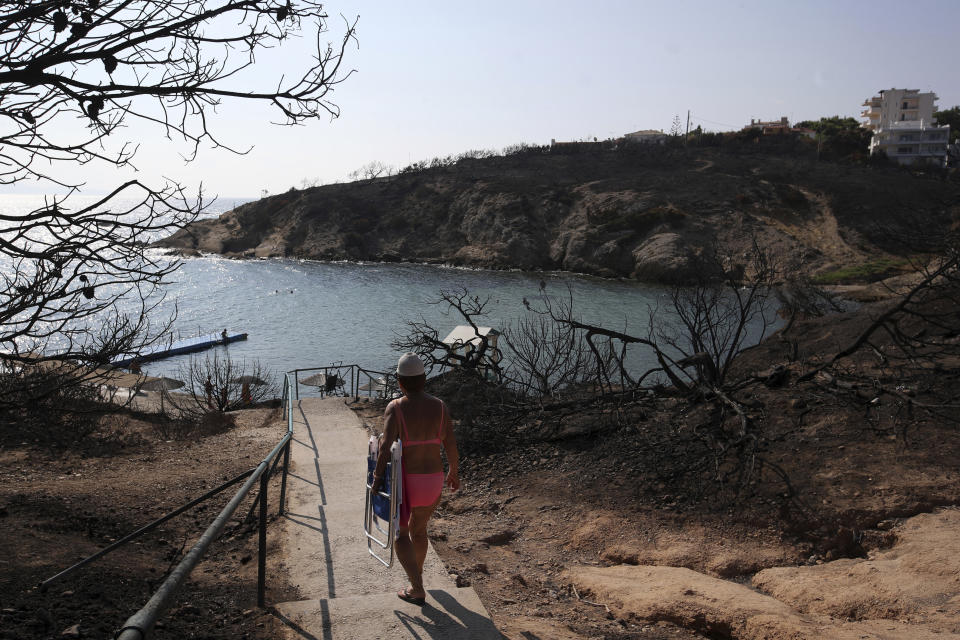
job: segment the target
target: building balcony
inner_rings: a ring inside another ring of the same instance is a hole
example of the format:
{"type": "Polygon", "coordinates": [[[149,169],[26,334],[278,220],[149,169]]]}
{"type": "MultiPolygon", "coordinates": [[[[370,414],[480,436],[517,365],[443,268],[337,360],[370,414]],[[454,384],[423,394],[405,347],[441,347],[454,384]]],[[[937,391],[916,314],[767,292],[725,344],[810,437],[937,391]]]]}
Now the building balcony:
{"type": "Polygon", "coordinates": [[[933,124],[929,121],[920,119],[914,120],[892,121],[882,125],[881,129],[885,131],[898,131],[909,130],[918,131],[941,130],[947,130],[949,126],[940,126],[933,124]]]}
{"type": "Polygon", "coordinates": [[[902,143],[896,144],[891,144],[871,145],[871,151],[882,150],[885,154],[889,156],[921,158],[930,157],[942,157],[947,154],[947,150],[945,146],[940,149],[930,149],[923,147],[918,148],[916,144],[911,145],[902,143]],[[906,150],[905,147],[910,147],[910,150],[906,150]]]}
{"type": "Polygon", "coordinates": [[[906,146],[922,144],[923,145],[931,145],[946,144],[947,138],[938,138],[934,139],[928,138],[921,138],[910,140],[902,140],[897,137],[879,137],[875,136],[871,141],[871,146],[906,146]]]}
{"type": "Polygon", "coordinates": [[[892,153],[888,152],[887,155],[892,158],[906,158],[919,160],[926,159],[944,159],[947,155],[946,150],[941,152],[932,152],[910,153],[892,153]]]}

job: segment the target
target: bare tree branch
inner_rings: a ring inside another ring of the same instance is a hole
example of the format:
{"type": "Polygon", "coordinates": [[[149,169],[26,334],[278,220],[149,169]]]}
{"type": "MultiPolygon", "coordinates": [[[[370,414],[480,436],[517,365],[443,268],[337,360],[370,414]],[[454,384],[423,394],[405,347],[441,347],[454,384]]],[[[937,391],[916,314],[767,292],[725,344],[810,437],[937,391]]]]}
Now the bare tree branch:
{"type": "Polygon", "coordinates": [[[457,344],[444,343],[437,330],[421,317],[418,321],[407,321],[407,334],[396,334],[390,346],[400,351],[411,351],[418,354],[424,361],[428,370],[438,367],[460,367],[466,370],[489,369],[498,377],[502,374],[499,364],[500,358],[493,345],[492,336],[480,330],[478,319],[485,317],[490,297],[482,298],[472,295],[465,287],[455,291],[441,291],[438,298],[429,302],[430,304],[446,306],[445,313],[457,316],[470,326],[472,333],[465,341],[457,344]]]}
{"type": "Polygon", "coordinates": [[[947,332],[960,331],[955,315],[955,306],[958,301],[960,250],[956,247],[950,247],[943,255],[921,269],[922,278],[893,304],[875,318],[854,340],[823,363],[799,377],[800,381],[809,380],[822,371],[857,352],[869,343],[872,337],[882,329],[891,337],[893,343],[909,358],[928,343],[921,334],[910,335],[905,332],[905,321],[912,317],[919,318],[929,324],[947,332]],[[932,298],[943,298],[953,302],[944,313],[938,313],[929,308],[920,308],[924,302],[929,303],[932,298]]]}
{"type": "Polygon", "coordinates": [[[135,149],[121,141],[114,147],[112,135],[131,118],[161,125],[168,138],[178,137],[193,147],[186,157],[192,158],[202,142],[223,146],[209,129],[205,111],[226,99],[267,103],[277,111],[281,124],[298,124],[323,116],[337,117],[340,111],[328,98],[329,92],[353,72],[342,68],[345,49],[354,38],[356,22],[347,23],[336,44],[326,42],[328,15],[321,3],[309,0],[223,0],[215,3],[198,0],[106,0],[84,3],[44,0],[8,2],[0,14],[0,185],[34,177],[50,180],[40,161],[84,163],[101,159],[123,167],[131,162],[135,149]],[[304,31],[315,32],[314,57],[298,69],[293,65],[276,85],[251,88],[251,70],[259,56],[290,41],[304,31]]]}
{"type": "Polygon", "coordinates": [[[345,49],[354,39],[356,22],[344,21],[343,31],[328,43],[328,15],[321,3],[311,0],[91,0],[16,0],[0,5],[0,185],[38,181],[42,187],[58,186],[67,192],[30,212],[0,213],[0,372],[31,381],[22,392],[5,396],[25,403],[55,389],[41,374],[60,384],[89,384],[118,354],[135,354],[161,337],[173,320],[156,321],[163,288],[179,263],[147,251],[148,243],[187,224],[205,208],[203,193],[191,197],[174,181],[156,187],[130,180],[101,198],[79,200],[80,186],[60,177],[59,168],[90,163],[108,169],[131,167],[138,147],[121,135],[126,126],[138,121],[158,128],[168,138],[186,144],[185,159],[192,160],[202,144],[229,148],[211,132],[213,110],[225,100],[264,104],[272,108],[280,124],[294,125],[340,113],[328,94],[353,72],[343,67],[345,49]],[[311,38],[313,54],[297,59],[286,56],[282,76],[265,81],[253,72],[260,56],[276,56],[282,46],[303,34],[311,38]]]}

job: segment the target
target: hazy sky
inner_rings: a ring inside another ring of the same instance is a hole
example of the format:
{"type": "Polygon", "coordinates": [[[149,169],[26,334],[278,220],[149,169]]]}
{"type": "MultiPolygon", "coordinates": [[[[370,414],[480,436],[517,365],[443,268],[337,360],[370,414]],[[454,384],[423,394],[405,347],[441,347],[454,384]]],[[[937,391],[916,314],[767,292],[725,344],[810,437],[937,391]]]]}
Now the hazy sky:
{"type": "MultiPolygon", "coordinates": [[[[137,162],[143,181],[166,175],[224,196],[256,196],[264,189],[275,194],[307,181],[336,182],[373,159],[398,167],[413,161],[480,148],[499,148],[518,142],[548,144],[551,139],[609,138],[640,129],[669,129],[675,115],[711,130],[739,129],[752,118],[803,120],[838,114],[859,117],[863,100],[889,87],[936,91],[941,109],[960,104],[960,3],[956,0],[889,2],[884,0],[854,1],[604,1],[585,2],[516,0],[509,2],[333,2],[328,3],[331,41],[344,29],[340,14],[351,20],[359,16],[356,44],[349,48],[345,65],[357,72],[331,96],[343,112],[337,121],[321,120],[296,128],[268,127],[268,113],[225,104],[211,126],[220,138],[238,147],[254,146],[245,157],[206,149],[188,166],[175,154],[177,147],[133,126],[122,132],[142,142],[137,162]]],[[[265,62],[259,70],[268,84],[309,50],[297,43],[286,51],[284,64],[265,62]]],[[[122,176],[103,167],[86,175],[90,189],[107,189],[122,176]]],[[[20,191],[38,190],[22,184],[20,191]]]]}

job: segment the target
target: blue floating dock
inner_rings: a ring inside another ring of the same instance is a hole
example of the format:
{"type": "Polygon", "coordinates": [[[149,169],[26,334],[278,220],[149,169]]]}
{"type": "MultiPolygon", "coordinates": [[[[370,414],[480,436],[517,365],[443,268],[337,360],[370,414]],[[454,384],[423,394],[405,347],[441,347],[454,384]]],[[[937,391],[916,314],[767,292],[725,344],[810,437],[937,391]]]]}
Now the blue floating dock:
{"type": "Polygon", "coordinates": [[[248,333],[232,333],[228,332],[225,339],[221,333],[206,334],[165,343],[156,344],[146,348],[137,355],[122,355],[110,361],[114,367],[126,367],[136,360],[143,362],[160,359],[204,350],[216,346],[247,339],[248,333]]]}

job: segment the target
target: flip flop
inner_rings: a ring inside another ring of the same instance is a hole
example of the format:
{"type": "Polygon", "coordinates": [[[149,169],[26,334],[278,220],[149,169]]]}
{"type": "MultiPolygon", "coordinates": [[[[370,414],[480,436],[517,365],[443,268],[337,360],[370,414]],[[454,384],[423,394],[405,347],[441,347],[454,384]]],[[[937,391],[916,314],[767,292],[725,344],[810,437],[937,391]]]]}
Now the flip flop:
{"type": "Polygon", "coordinates": [[[410,595],[407,589],[405,589],[397,593],[398,598],[407,602],[414,604],[418,606],[425,606],[425,597],[414,597],[410,595]]]}

